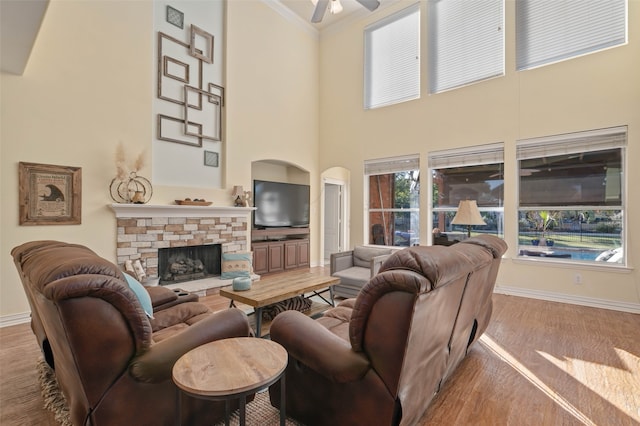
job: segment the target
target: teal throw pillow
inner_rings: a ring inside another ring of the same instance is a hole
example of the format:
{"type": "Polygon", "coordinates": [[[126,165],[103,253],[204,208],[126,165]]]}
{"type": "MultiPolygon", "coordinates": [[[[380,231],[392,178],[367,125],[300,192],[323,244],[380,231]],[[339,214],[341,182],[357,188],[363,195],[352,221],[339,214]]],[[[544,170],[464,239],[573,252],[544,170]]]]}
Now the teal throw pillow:
{"type": "Polygon", "coordinates": [[[135,279],[127,273],[123,273],[128,284],[131,289],[136,295],[143,309],[148,317],[153,319],[153,311],[152,302],[149,294],[142,284],[135,279]]]}
{"type": "Polygon", "coordinates": [[[222,253],[221,272],[221,279],[231,279],[239,277],[250,277],[252,272],[252,252],[238,252],[236,253],[222,253]]]}

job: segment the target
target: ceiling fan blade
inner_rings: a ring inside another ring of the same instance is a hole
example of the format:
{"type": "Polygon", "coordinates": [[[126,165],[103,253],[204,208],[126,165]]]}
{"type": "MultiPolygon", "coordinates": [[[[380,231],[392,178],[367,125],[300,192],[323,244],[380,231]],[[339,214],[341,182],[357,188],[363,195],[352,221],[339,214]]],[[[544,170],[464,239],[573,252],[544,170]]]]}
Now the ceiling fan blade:
{"type": "Polygon", "coordinates": [[[312,17],[311,20],[312,23],[317,23],[321,22],[324,16],[330,0],[318,0],[312,17]]]}
{"type": "Polygon", "coordinates": [[[370,11],[373,11],[378,8],[380,4],[379,0],[355,0],[370,11]]]}

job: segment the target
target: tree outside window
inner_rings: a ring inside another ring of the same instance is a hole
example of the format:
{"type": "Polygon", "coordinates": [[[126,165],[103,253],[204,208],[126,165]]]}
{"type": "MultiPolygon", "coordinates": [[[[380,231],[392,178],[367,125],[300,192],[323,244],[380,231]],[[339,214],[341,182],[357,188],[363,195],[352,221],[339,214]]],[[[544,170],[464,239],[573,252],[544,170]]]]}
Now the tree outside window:
{"type": "Polygon", "coordinates": [[[379,245],[404,246],[411,246],[419,243],[419,194],[420,190],[419,169],[399,172],[373,175],[368,176],[369,190],[369,224],[370,230],[369,243],[379,245]]]}

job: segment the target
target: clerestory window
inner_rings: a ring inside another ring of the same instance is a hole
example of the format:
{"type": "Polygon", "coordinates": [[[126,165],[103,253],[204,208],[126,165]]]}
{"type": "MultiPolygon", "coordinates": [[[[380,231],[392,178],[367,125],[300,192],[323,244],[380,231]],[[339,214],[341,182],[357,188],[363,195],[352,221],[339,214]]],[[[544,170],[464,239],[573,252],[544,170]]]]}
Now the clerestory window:
{"type": "Polygon", "coordinates": [[[364,33],[364,109],[371,109],[420,98],[420,9],[418,3],[379,21],[365,28],[364,33]]]}
{"type": "Polygon", "coordinates": [[[494,0],[472,1],[466,0],[429,0],[428,29],[429,93],[437,93],[494,77],[504,75],[504,0],[494,0]]]}
{"type": "Polygon", "coordinates": [[[516,5],[516,64],[518,70],[524,70],[568,59],[626,43],[627,39],[627,0],[517,0],[516,5]]]}

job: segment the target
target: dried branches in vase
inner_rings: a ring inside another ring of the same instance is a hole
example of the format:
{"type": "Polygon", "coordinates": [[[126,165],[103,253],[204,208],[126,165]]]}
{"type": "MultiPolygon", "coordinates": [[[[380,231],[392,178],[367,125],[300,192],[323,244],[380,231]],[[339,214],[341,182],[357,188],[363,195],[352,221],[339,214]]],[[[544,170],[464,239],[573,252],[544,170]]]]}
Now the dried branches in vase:
{"type": "Polygon", "coordinates": [[[117,148],[115,157],[116,171],[116,177],[111,181],[110,188],[110,194],[113,200],[118,203],[126,203],[143,204],[148,202],[151,198],[153,192],[151,182],[147,179],[137,174],[144,165],[144,152],[140,153],[131,166],[127,165],[126,157],[122,143],[119,143],[117,148]]]}

